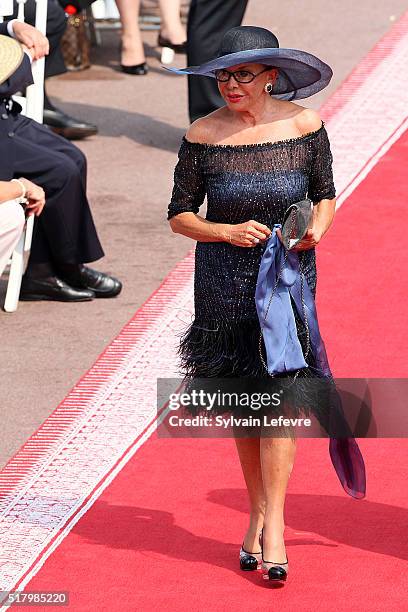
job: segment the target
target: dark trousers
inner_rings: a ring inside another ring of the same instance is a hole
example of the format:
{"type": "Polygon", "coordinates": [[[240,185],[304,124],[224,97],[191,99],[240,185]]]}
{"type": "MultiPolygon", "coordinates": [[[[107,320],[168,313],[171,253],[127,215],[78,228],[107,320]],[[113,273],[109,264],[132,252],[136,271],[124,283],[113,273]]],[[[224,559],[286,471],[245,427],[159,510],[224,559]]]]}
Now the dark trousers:
{"type": "MultiPolygon", "coordinates": [[[[67,72],[60,47],[60,41],[66,29],[67,21],[64,10],[57,0],[48,0],[47,9],[47,18],[46,33],[50,46],[50,53],[45,59],[45,78],[67,72]]],[[[25,21],[31,25],[35,26],[36,0],[27,0],[25,7],[25,21]]],[[[16,0],[14,0],[14,15],[6,19],[16,18],[18,7],[16,0]]]]}
{"type": "Polygon", "coordinates": [[[12,142],[8,145],[14,147],[14,161],[13,172],[15,178],[23,176],[44,188],[46,196],[46,204],[41,215],[35,219],[33,239],[29,263],[85,263],[97,260],[104,255],[93,220],[86,194],[86,158],[77,147],[65,139],[55,134],[46,127],[18,114],[13,120],[13,132],[12,142]]]}
{"type": "MultiPolygon", "coordinates": [[[[199,65],[213,58],[217,52],[223,36],[228,30],[241,24],[246,8],[248,0],[192,0],[188,18],[188,52],[187,61],[188,65],[199,65]]],[[[219,93],[216,80],[210,77],[197,76],[189,75],[188,80],[188,96],[190,121],[192,122],[198,118],[206,115],[225,104],[223,99],[219,93]]]]}

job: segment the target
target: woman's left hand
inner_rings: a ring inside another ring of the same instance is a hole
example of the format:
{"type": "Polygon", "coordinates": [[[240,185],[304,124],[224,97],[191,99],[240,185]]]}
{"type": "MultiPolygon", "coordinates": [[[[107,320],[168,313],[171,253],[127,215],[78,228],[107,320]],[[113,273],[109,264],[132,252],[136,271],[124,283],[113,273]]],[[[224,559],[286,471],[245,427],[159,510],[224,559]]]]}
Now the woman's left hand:
{"type": "Polygon", "coordinates": [[[312,227],[311,229],[308,229],[304,237],[292,250],[298,251],[311,249],[315,247],[320,241],[322,236],[322,233],[316,229],[312,227]]]}
{"type": "MultiPolygon", "coordinates": [[[[296,246],[291,249],[293,251],[298,251],[307,250],[315,247],[320,241],[323,233],[316,228],[312,227],[311,229],[308,229],[303,239],[298,242],[296,246]]],[[[282,237],[281,230],[278,228],[276,232],[280,240],[283,242],[282,237]]]]}

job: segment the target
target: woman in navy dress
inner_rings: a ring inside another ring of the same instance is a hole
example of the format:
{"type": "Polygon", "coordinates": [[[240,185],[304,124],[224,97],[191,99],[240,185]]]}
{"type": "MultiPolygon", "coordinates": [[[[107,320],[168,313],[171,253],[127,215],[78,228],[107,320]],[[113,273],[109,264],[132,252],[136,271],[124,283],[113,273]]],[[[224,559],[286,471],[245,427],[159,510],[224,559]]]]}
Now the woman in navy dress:
{"type": "MultiPolygon", "coordinates": [[[[315,249],[333,222],[336,203],[329,138],[318,113],[291,101],[312,94],[327,85],[332,73],[327,65],[307,53],[279,48],[276,37],[266,29],[244,26],[229,31],[225,36],[217,58],[200,67],[192,67],[179,72],[215,77],[226,105],[192,124],[182,142],[174,177],[174,186],[168,214],[172,230],[196,240],[194,294],[195,318],[181,339],[179,353],[186,378],[263,377],[265,373],[258,347],[260,328],[254,297],[260,261],[273,225],[281,222],[287,206],[308,196],[314,203],[312,227],[296,247],[312,294],[316,292],[316,270],[315,249]],[[198,212],[207,195],[207,213],[204,219],[198,212]],[[307,63],[310,69],[301,72],[307,63]]],[[[284,541],[284,504],[287,485],[294,461],[296,444],[293,437],[273,437],[235,438],[250,501],[250,519],[239,555],[242,570],[255,569],[262,564],[264,578],[280,582],[286,580],[288,564],[284,541]]],[[[356,458],[352,485],[342,483],[348,493],[357,497],[364,496],[364,465],[356,444],[353,449],[356,458]]],[[[301,376],[309,376],[315,365],[313,353],[306,360],[308,367],[299,372],[301,376]]],[[[297,317],[299,340],[304,348],[305,331],[297,317]]]]}

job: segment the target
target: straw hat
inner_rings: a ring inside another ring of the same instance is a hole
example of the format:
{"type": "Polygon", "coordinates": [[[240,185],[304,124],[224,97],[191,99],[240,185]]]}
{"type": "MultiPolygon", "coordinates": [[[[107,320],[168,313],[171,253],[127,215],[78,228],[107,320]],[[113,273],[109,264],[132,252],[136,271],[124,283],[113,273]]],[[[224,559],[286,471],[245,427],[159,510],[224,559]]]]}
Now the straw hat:
{"type": "Polygon", "coordinates": [[[24,52],[20,44],[14,39],[8,36],[0,35],[0,84],[7,80],[16,70],[23,60],[24,52]]]}
{"type": "Polygon", "coordinates": [[[258,63],[278,68],[278,79],[273,88],[272,96],[281,99],[291,100],[309,97],[326,87],[330,81],[333,73],[330,67],[320,59],[306,51],[280,47],[277,37],[267,29],[253,26],[240,26],[231,29],[224,36],[219,49],[215,57],[199,66],[190,66],[184,69],[170,68],[166,69],[179,74],[187,74],[211,77],[215,78],[217,70],[226,68],[245,63],[258,63]]]}

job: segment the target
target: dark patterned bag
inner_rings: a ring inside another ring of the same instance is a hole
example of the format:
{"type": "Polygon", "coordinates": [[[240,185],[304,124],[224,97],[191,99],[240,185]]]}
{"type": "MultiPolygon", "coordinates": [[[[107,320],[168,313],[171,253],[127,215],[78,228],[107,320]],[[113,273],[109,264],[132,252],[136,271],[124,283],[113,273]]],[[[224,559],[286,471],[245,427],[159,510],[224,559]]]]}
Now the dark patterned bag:
{"type": "Polygon", "coordinates": [[[91,66],[90,59],[90,41],[88,35],[86,20],[87,22],[86,13],[83,11],[75,14],[69,15],[67,22],[67,28],[61,40],[61,48],[67,69],[71,71],[78,71],[86,69],[91,66]]]}

